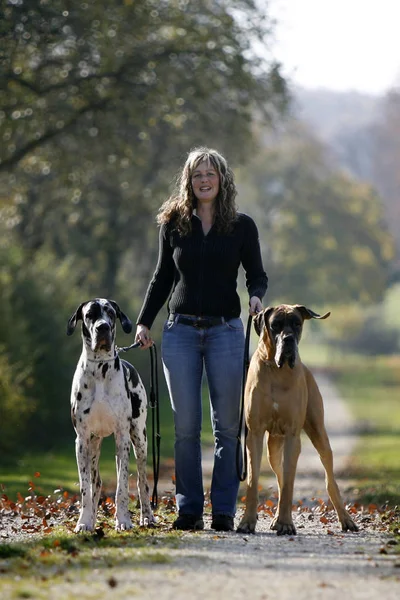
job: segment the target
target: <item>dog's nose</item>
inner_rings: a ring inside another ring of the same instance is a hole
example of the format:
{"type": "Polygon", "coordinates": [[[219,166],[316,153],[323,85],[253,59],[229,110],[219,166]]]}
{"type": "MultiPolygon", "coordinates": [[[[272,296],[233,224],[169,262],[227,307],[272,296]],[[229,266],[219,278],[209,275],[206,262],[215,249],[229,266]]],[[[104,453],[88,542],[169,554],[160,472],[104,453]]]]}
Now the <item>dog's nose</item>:
{"type": "Polygon", "coordinates": [[[295,339],[294,334],[292,333],[288,334],[285,334],[283,337],[283,342],[286,343],[294,343],[295,339]]]}
{"type": "Polygon", "coordinates": [[[110,330],[110,328],[109,324],[105,322],[102,322],[96,326],[96,330],[101,333],[104,333],[110,330]]]}

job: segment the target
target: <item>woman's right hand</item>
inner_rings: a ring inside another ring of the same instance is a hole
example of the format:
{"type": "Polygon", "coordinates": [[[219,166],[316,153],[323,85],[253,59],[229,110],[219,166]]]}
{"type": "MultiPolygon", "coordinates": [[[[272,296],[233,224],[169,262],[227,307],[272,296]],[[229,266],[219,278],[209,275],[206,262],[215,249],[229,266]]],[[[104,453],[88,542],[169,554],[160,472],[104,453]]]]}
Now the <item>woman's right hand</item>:
{"type": "Polygon", "coordinates": [[[135,342],[139,342],[140,344],[141,349],[146,349],[153,345],[153,341],[151,338],[149,329],[144,325],[138,323],[135,336],[135,342]]]}

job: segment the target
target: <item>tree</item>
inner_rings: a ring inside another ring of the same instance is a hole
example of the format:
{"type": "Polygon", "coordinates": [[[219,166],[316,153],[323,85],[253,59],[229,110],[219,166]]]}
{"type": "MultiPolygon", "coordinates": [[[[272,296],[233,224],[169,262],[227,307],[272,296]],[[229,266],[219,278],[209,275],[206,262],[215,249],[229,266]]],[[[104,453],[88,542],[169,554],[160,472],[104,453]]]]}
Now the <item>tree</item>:
{"type": "Polygon", "coordinates": [[[93,0],[83,3],[60,0],[21,0],[4,9],[4,19],[0,20],[3,54],[0,134],[4,142],[0,150],[0,171],[4,172],[3,185],[15,212],[15,230],[23,246],[34,250],[46,246],[58,256],[77,254],[94,286],[106,295],[115,293],[121,264],[127,262],[127,251],[134,257],[139,250],[135,273],[140,279],[154,261],[154,242],[147,235],[147,226],[168,189],[177,167],[192,145],[215,144],[233,160],[245,157],[252,139],[251,125],[255,108],[267,119],[284,107],[288,96],[277,65],[271,60],[259,57],[251,50],[255,40],[264,44],[270,35],[271,25],[267,11],[259,9],[253,0],[237,1],[233,12],[229,1],[141,0],[112,0],[105,4],[93,0]],[[149,247],[148,258],[140,249],[149,247]]]}
{"type": "Polygon", "coordinates": [[[21,368],[20,364],[11,365],[4,348],[0,346],[0,421],[2,425],[0,440],[0,462],[4,464],[10,460],[13,455],[15,457],[21,454],[22,447],[21,442],[27,430],[27,423],[34,408],[33,403],[24,393],[23,384],[29,375],[28,368],[21,368]]]}
{"type": "Polygon", "coordinates": [[[270,296],[290,303],[341,304],[351,301],[370,303],[380,300],[387,284],[390,261],[393,257],[393,241],[384,224],[382,202],[370,185],[355,181],[335,168],[325,148],[297,126],[281,137],[278,143],[267,145],[260,151],[254,167],[248,174],[241,196],[247,197],[257,215],[267,270],[270,278],[270,296]]]}
{"type": "MultiPolygon", "coordinates": [[[[258,9],[255,0],[189,2],[185,0],[86,0],[18,0],[2,5],[0,20],[0,140],[0,251],[1,255],[0,288],[3,310],[8,315],[0,333],[8,374],[20,376],[19,364],[29,367],[29,376],[8,392],[10,398],[22,393],[36,409],[28,415],[30,432],[47,431],[46,445],[72,434],[68,406],[70,383],[80,344],[79,336],[65,344],[65,322],[78,303],[94,296],[115,297],[134,321],[155,260],[158,234],[154,219],[157,208],[168,193],[176,170],[192,145],[215,145],[234,162],[245,158],[252,143],[252,122],[255,109],[267,122],[288,102],[285,84],[274,61],[255,55],[252,42],[264,43],[270,38],[271,24],[265,7],[258,9]]],[[[134,361],[146,381],[147,359],[140,352],[134,361]]]]}
{"type": "Polygon", "coordinates": [[[233,127],[237,136],[245,132],[256,102],[265,111],[267,100],[276,102],[285,98],[284,83],[277,66],[250,54],[253,40],[264,41],[269,34],[271,24],[264,9],[258,10],[253,0],[236,1],[236,20],[230,9],[231,2],[201,0],[195,4],[182,0],[169,1],[149,0],[112,0],[105,5],[95,0],[80,4],[63,0],[20,0],[5,8],[1,28],[4,61],[2,107],[6,124],[5,139],[11,143],[4,144],[1,166],[3,170],[14,164],[48,141],[59,137],[64,133],[83,129],[89,137],[96,138],[104,114],[113,114],[121,134],[128,125],[134,126],[140,135],[138,140],[145,140],[159,123],[166,123],[173,129],[180,130],[186,122],[202,122],[202,127],[216,123],[220,128],[233,127]]]}
{"type": "Polygon", "coordinates": [[[384,99],[382,109],[382,117],[372,129],[372,150],[371,154],[372,180],[384,200],[389,228],[396,242],[397,252],[397,262],[395,278],[400,280],[400,235],[398,225],[400,221],[400,88],[389,91],[384,99]]]}
{"type": "Polygon", "coordinates": [[[49,254],[42,251],[27,255],[22,249],[11,245],[0,249],[0,296],[4,320],[0,333],[0,363],[4,366],[1,382],[5,396],[0,403],[3,413],[2,427],[7,428],[11,426],[12,416],[8,408],[12,399],[20,397],[21,409],[16,411],[20,416],[20,426],[15,433],[16,441],[20,440],[24,432],[22,425],[27,421],[31,446],[48,447],[55,439],[61,440],[72,435],[68,398],[74,363],[79,355],[79,335],[73,343],[66,344],[66,326],[71,298],[77,295],[74,278],[67,260],[54,268],[54,262],[49,254]],[[11,374],[14,378],[14,386],[9,385],[11,374]]]}
{"type": "Polygon", "coordinates": [[[388,228],[395,240],[396,252],[391,269],[391,279],[396,282],[400,277],[400,237],[398,225],[400,217],[400,99],[400,88],[392,88],[382,99],[376,101],[377,108],[374,115],[369,115],[370,121],[367,126],[358,124],[344,127],[333,143],[341,163],[362,181],[369,181],[377,190],[382,200],[384,208],[384,214],[388,228]]]}

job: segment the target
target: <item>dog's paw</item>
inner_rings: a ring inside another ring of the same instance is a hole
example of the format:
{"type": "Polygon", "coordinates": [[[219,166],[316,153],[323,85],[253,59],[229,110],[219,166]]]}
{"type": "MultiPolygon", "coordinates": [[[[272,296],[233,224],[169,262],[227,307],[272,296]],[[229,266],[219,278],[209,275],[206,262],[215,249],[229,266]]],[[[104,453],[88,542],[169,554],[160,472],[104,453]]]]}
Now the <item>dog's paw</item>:
{"type": "Polygon", "coordinates": [[[346,532],[349,531],[354,532],[358,532],[359,530],[358,526],[356,524],[352,519],[348,513],[347,512],[341,520],[342,531],[346,532]]]}
{"type": "Polygon", "coordinates": [[[94,528],[92,524],[79,521],[78,522],[74,530],[75,533],[79,533],[89,531],[89,532],[93,531],[94,528]]]}
{"type": "Polygon", "coordinates": [[[120,517],[116,517],[115,529],[118,531],[127,531],[133,528],[132,523],[129,515],[125,515],[127,516],[120,517]]]}
{"type": "Polygon", "coordinates": [[[154,526],[157,522],[157,520],[155,516],[154,516],[152,512],[149,513],[151,514],[144,514],[140,516],[140,526],[145,527],[150,527],[154,526]]]}
{"type": "Polygon", "coordinates": [[[255,521],[248,519],[243,518],[239,524],[236,530],[237,533],[250,534],[255,534],[256,523],[256,519],[255,521]]]}
{"type": "Polygon", "coordinates": [[[278,536],[283,535],[296,535],[297,533],[294,525],[292,522],[286,523],[279,521],[279,517],[275,517],[272,522],[270,526],[270,529],[276,531],[278,536]]]}

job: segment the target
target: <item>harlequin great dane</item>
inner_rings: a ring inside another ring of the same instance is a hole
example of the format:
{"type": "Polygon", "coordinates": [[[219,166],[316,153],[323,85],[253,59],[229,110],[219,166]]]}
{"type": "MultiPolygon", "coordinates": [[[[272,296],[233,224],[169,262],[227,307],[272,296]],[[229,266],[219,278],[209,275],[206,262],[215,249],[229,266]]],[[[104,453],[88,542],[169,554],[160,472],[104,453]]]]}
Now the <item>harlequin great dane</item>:
{"type": "Polygon", "coordinates": [[[76,452],[81,494],[81,512],[74,532],[94,530],[102,482],[99,471],[100,448],[103,438],[114,433],[116,446],[117,487],[116,492],[116,530],[129,530],[132,526],[128,507],[129,497],[129,463],[130,447],[132,442],[137,463],[138,478],[137,483],[140,506],[140,524],[145,526],[152,525],[154,519],[150,504],[149,491],[146,472],[147,452],[146,420],[147,402],[145,389],[135,368],[126,361],[119,358],[115,347],[116,319],[120,320],[124,333],[130,333],[132,329],[131,322],[115,301],[100,298],[81,303],[68,321],[67,335],[72,335],[78,321],[82,320],[82,332],[83,348],[73,379],[71,395],[72,420],[76,433],[76,452]]]}
{"type": "Polygon", "coordinates": [[[332,452],[324,423],[323,401],[316,382],[310,371],[301,361],[298,350],[304,320],[314,319],[326,319],[330,313],[321,316],[302,305],[282,305],[275,307],[267,307],[254,318],[254,327],[260,337],[257,349],[251,359],[245,390],[245,413],[248,432],[246,444],[249,467],[248,471],[245,513],[236,531],[244,533],[254,533],[257,519],[258,495],[258,484],[264,436],[268,430],[268,456],[271,467],[276,476],[279,490],[277,513],[270,527],[279,535],[285,534],[296,535],[296,530],[292,520],[292,505],[295,474],[301,447],[300,436],[302,428],[311,440],[319,455],[325,470],[328,494],[335,508],[343,530],[358,531],[357,527],[344,507],[338,487],[334,477],[332,452]]]}

